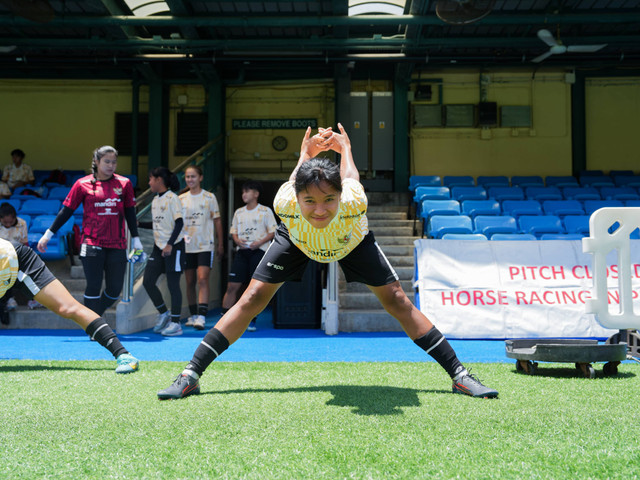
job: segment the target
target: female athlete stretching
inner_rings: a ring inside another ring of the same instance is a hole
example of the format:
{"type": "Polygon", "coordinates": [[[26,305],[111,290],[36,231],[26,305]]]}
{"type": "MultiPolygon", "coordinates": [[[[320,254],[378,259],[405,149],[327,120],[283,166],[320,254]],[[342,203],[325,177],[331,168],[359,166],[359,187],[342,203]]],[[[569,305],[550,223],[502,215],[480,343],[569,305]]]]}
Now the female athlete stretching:
{"type": "Polygon", "coordinates": [[[93,173],[77,180],[64,201],[63,206],[50,227],[39,241],[37,247],[40,252],[46,251],[48,242],[53,235],[72,215],[79,205],[83,203],[82,243],[80,254],[86,280],[84,304],[100,316],[119,298],[122,289],[127,262],[126,250],[127,246],[125,229],[127,225],[132,235],[132,245],[134,249],[143,249],[138,235],[133,186],[128,178],[115,174],[118,153],[112,146],[104,146],[94,150],[92,165],[93,173]],[[105,290],[101,291],[104,278],[105,290]]]}
{"type": "Polygon", "coordinates": [[[365,283],[375,294],[387,311],[399,321],[407,335],[437,361],[453,379],[453,392],[479,397],[496,397],[498,392],[483,385],[466,370],[445,338],[411,302],[402,289],[396,273],[375,241],[373,233],[369,231],[366,215],[367,199],[352,157],[349,139],[342,125],[338,124],[340,133],[327,129],[319,129],[319,133],[312,138],[308,127],[302,143],[300,159],[288,182],[282,185],[274,200],[275,212],[283,220],[272,243],[255,272],[247,289],[240,299],[206,335],[196,350],[191,361],[170,387],[157,393],[160,399],[180,398],[199,393],[199,377],[210,363],[242,335],[252,318],[264,308],[284,281],[301,278],[309,259],[327,263],[338,260],[347,280],[365,283]],[[342,155],[340,167],[328,160],[316,157],[319,153],[330,149],[342,155]]]}
{"type": "Polygon", "coordinates": [[[217,199],[214,194],[201,188],[203,177],[202,169],[198,166],[193,165],[185,168],[185,182],[189,188],[188,192],[183,193],[179,198],[182,204],[184,218],[186,261],[185,274],[187,298],[191,315],[185,324],[199,330],[203,330],[205,326],[205,317],[208,311],[209,297],[209,277],[215,254],[220,258],[224,253],[222,225],[217,199]],[[217,245],[214,252],[214,232],[217,239],[217,245]],[[196,281],[198,288],[198,293],[196,297],[196,281]]]}

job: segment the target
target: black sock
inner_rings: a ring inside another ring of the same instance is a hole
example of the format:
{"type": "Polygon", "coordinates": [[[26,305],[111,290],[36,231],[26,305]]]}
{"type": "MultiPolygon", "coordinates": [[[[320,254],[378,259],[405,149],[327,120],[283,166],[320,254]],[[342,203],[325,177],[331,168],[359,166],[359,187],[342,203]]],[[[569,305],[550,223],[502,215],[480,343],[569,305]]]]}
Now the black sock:
{"type": "Polygon", "coordinates": [[[180,324],[180,315],[171,315],[170,318],[172,323],[176,323],[180,324]]]}
{"type": "Polygon", "coordinates": [[[168,309],[164,303],[162,305],[155,307],[160,315],[168,311],[168,309]]]}
{"type": "Polygon", "coordinates": [[[428,333],[413,341],[422,349],[436,360],[447,372],[452,378],[464,368],[447,340],[437,328],[433,327],[428,333]]]}
{"type": "Polygon", "coordinates": [[[112,298],[107,295],[106,292],[103,291],[100,298],[100,305],[99,310],[95,311],[100,315],[102,315],[107,309],[113,305],[118,298],[112,298]]]}
{"type": "Polygon", "coordinates": [[[199,303],[197,307],[198,311],[197,312],[198,315],[205,316],[205,318],[208,312],[208,304],[204,303],[199,303]]]}
{"type": "Polygon", "coordinates": [[[194,316],[198,314],[198,305],[196,304],[190,304],[189,306],[189,310],[191,315],[194,316]]]}
{"type": "Polygon", "coordinates": [[[229,347],[229,342],[220,331],[213,327],[205,336],[196,350],[192,359],[187,366],[186,369],[194,371],[196,374],[201,375],[212,362],[229,347]]]}
{"type": "Polygon", "coordinates": [[[98,318],[90,323],[85,330],[92,340],[97,341],[102,346],[108,349],[116,359],[120,354],[129,353],[123,346],[109,325],[101,318],[98,318]]]}

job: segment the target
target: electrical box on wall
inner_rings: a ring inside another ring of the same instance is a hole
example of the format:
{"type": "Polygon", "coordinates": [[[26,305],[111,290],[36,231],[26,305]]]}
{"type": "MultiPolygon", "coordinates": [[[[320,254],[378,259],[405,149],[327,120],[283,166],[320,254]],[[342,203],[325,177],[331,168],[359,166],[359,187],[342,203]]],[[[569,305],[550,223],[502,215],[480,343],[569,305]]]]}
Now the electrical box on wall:
{"type": "Polygon", "coordinates": [[[493,127],[497,126],[498,122],[497,111],[497,102],[480,102],[478,105],[478,125],[482,127],[493,127]]]}
{"type": "Polygon", "coordinates": [[[350,112],[351,126],[345,126],[351,142],[353,156],[356,167],[360,170],[368,170],[369,146],[369,132],[370,128],[369,117],[369,92],[352,92],[350,95],[350,112]]]}
{"type": "Polygon", "coordinates": [[[502,127],[509,127],[514,128],[519,127],[524,128],[532,126],[531,113],[531,107],[527,105],[521,106],[502,106],[500,109],[500,123],[502,127]]]}
{"type": "Polygon", "coordinates": [[[471,104],[465,104],[453,105],[444,105],[445,117],[445,127],[475,127],[475,106],[471,104]]]}
{"type": "Polygon", "coordinates": [[[413,122],[413,126],[418,128],[423,127],[442,127],[442,105],[432,105],[414,104],[412,106],[413,122]]]}
{"type": "Polygon", "coordinates": [[[393,96],[392,92],[373,92],[371,99],[371,166],[372,170],[393,170],[394,166],[394,141],[393,96]]]}

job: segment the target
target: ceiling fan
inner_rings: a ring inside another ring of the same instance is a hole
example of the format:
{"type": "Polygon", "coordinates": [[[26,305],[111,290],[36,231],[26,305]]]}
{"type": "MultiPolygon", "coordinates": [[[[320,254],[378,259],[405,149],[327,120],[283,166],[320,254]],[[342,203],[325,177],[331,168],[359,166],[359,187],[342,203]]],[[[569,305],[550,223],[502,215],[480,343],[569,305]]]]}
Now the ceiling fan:
{"type": "Polygon", "coordinates": [[[436,15],[444,22],[450,24],[459,25],[470,24],[483,18],[491,12],[496,0],[438,0],[436,4],[436,15]]]}
{"type": "Polygon", "coordinates": [[[533,64],[541,62],[552,55],[563,54],[567,52],[588,53],[595,52],[607,46],[607,44],[581,45],[573,45],[567,46],[563,45],[559,38],[557,40],[549,30],[545,29],[541,29],[537,31],[537,36],[550,47],[548,51],[532,59],[533,64]]]}

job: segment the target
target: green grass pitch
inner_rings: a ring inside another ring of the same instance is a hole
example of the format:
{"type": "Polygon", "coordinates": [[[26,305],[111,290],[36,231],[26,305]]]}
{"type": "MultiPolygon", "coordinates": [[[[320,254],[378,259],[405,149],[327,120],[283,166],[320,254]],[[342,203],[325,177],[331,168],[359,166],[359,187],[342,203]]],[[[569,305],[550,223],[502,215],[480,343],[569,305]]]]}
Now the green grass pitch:
{"type": "Polygon", "coordinates": [[[515,479],[637,478],[640,453],[636,415],[640,365],[622,364],[616,377],[604,378],[597,364],[597,379],[584,379],[568,364],[540,364],[537,376],[518,374],[513,363],[471,365],[482,381],[501,392],[496,400],[476,399],[452,394],[447,376],[436,363],[213,363],[201,380],[202,394],[178,401],[157,401],[156,392],[169,385],[184,365],[170,362],[145,362],[136,374],[122,376],[114,374],[114,362],[0,361],[0,478],[139,479],[389,479],[448,478],[515,479]]]}

